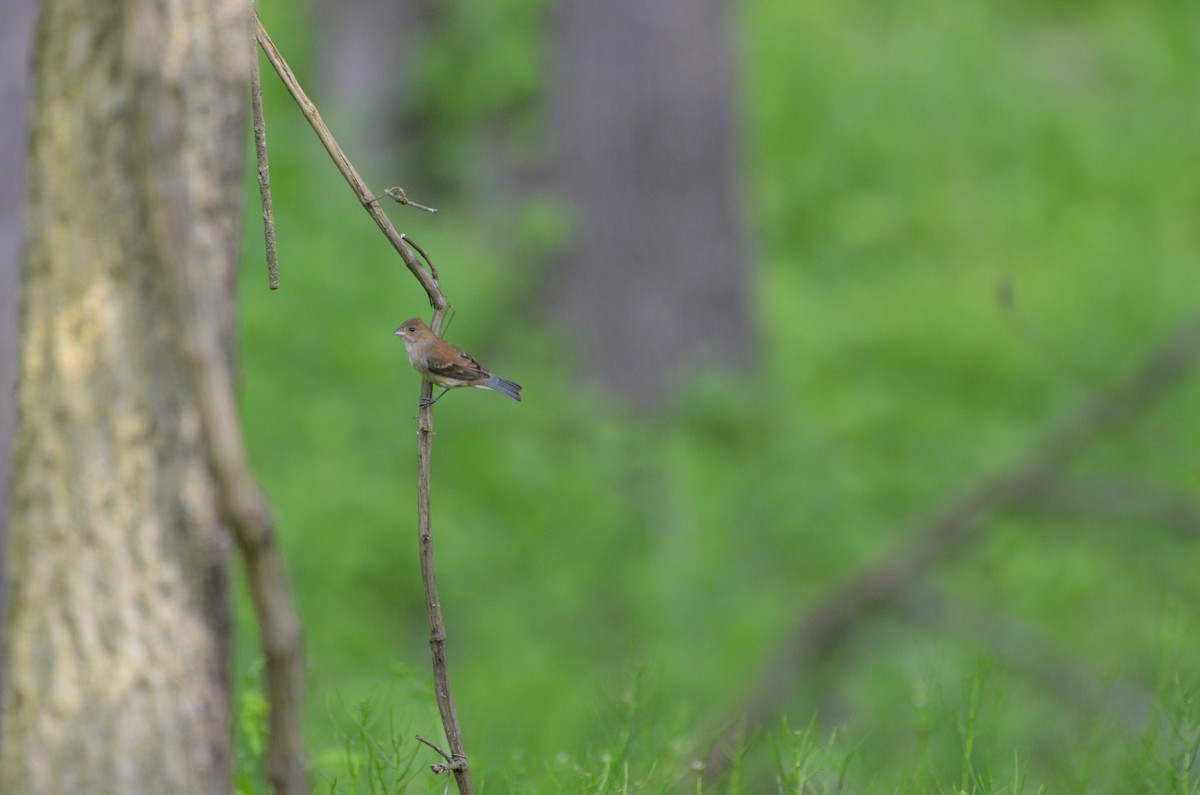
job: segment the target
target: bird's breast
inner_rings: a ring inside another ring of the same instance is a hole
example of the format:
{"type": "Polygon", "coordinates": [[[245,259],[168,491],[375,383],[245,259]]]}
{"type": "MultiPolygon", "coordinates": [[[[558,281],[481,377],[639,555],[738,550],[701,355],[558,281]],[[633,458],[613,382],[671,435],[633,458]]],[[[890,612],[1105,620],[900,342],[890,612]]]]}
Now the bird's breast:
{"type": "Polygon", "coordinates": [[[411,365],[418,370],[424,370],[424,356],[414,349],[416,346],[405,340],[405,345],[406,353],[411,365]]]}

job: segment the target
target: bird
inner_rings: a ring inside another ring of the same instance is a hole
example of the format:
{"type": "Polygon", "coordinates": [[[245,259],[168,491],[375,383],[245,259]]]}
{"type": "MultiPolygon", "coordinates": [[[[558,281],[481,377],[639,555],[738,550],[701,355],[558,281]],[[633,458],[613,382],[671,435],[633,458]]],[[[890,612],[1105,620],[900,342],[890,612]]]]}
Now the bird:
{"type": "Polygon", "coordinates": [[[519,384],[491,373],[474,358],[458,347],[440,338],[419,318],[413,318],[404,322],[394,333],[403,339],[409,361],[425,380],[442,387],[443,391],[435,398],[421,401],[421,408],[429,407],[453,388],[472,387],[497,391],[520,403],[522,388],[519,384]]]}

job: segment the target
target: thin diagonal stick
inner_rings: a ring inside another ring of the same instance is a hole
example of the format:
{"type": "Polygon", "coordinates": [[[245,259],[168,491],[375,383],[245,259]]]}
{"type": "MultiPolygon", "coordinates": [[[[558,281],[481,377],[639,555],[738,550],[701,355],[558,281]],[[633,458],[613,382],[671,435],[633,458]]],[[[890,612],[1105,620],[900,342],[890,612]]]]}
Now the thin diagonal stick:
{"type": "Polygon", "coordinates": [[[255,34],[260,46],[324,146],[336,166],[346,180],[364,208],[400,255],[405,264],[425,290],[434,309],[444,311],[450,306],[436,280],[420,264],[394,227],[323,121],[315,105],[303,90],[294,74],[273,43],[255,11],[254,21],[255,34]]]}

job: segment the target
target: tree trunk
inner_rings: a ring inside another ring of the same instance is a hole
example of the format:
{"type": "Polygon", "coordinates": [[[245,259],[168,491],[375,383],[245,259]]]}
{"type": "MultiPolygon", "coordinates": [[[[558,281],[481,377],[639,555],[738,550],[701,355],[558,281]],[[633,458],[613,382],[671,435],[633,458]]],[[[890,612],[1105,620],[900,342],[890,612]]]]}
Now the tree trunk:
{"type": "MultiPolygon", "coordinates": [[[[0,107],[7,109],[0,117],[0,617],[5,613],[6,595],[5,557],[11,447],[14,407],[18,323],[19,267],[22,235],[21,224],[21,204],[24,193],[24,166],[28,121],[27,108],[31,75],[28,63],[36,8],[34,0],[20,0],[8,4],[5,13],[5,23],[0,29],[0,107]]],[[[4,667],[3,638],[0,634],[0,683],[5,679],[4,667]]]]}
{"type": "MultiPolygon", "coordinates": [[[[379,173],[384,180],[410,175],[410,170],[397,167],[397,161],[404,157],[403,132],[397,121],[406,98],[408,83],[406,77],[425,24],[420,4],[411,0],[400,2],[393,0],[322,0],[311,5],[317,29],[315,40],[314,96],[319,97],[323,115],[331,119],[341,117],[354,121],[339,131],[339,141],[353,159],[361,173],[379,173]]],[[[372,186],[380,190],[387,186],[372,186]]]]}
{"type": "Polygon", "coordinates": [[[30,156],[9,557],[10,603],[5,626],[9,660],[0,733],[0,791],[16,793],[227,793],[230,789],[228,674],[230,536],[220,522],[196,404],[178,353],[183,335],[212,333],[213,329],[180,327],[181,301],[230,339],[242,173],[250,32],[247,6],[239,0],[135,0],[95,2],[43,0],[39,22],[30,156]],[[174,269],[185,269],[196,278],[178,279],[174,269]]]}
{"type": "Polygon", "coordinates": [[[690,365],[709,359],[745,368],[754,346],[748,307],[749,278],[739,202],[738,147],[732,83],[733,39],[725,0],[563,0],[557,21],[558,58],[550,110],[558,158],[555,170],[559,186],[574,206],[572,247],[552,280],[549,298],[561,322],[580,333],[589,367],[612,387],[637,399],[652,400],[667,394],[674,378],[690,365]]]}

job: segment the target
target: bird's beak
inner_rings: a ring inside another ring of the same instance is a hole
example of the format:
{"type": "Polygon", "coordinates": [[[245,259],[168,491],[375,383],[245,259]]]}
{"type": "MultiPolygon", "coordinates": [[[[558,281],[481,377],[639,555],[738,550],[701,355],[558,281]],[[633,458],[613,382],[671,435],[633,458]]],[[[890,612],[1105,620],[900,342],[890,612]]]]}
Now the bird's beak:
{"type": "Polygon", "coordinates": [[[400,328],[399,328],[394,331],[394,335],[403,337],[405,336],[403,327],[402,327],[400,328]]]}

